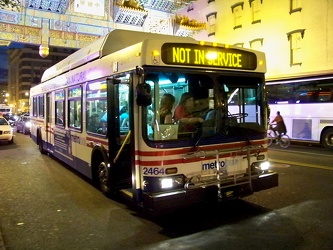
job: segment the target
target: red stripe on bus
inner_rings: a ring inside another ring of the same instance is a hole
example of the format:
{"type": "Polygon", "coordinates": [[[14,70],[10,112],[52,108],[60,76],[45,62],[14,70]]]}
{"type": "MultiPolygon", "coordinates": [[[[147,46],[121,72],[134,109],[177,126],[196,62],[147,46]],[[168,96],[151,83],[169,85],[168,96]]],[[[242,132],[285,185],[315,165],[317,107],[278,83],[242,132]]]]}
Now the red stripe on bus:
{"type": "MultiPolygon", "coordinates": [[[[182,149],[171,150],[157,151],[141,151],[137,150],[135,155],[144,156],[156,156],[154,157],[163,156],[167,156],[183,154],[188,153],[192,151],[192,148],[184,148],[182,149]]],[[[246,143],[234,143],[230,144],[221,145],[205,146],[201,146],[196,148],[195,152],[202,151],[225,150],[232,149],[236,147],[244,147],[249,145],[246,143]]],[[[251,145],[261,145],[268,142],[266,141],[268,140],[263,140],[252,143],[251,145]]],[[[262,149],[262,151],[267,151],[267,148],[266,150],[262,149]]]]}
{"type": "MultiPolygon", "coordinates": [[[[212,160],[216,159],[216,156],[212,155],[214,156],[208,156],[204,158],[199,157],[186,159],[182,158],[177,159],[161,160],[156,160],[152,161],[146,160],[136,160],[136,165],[145,166],[167,166],[177,164],[191,163],[195,162],[199,162],[203,161],[212,160]]],[[[227,153],[229,154],[221,154],[220,153],[219,158],[222,159],[229,157],[234,157],[236,156],[231,153],[227,153]]],[[[239,156],[246,156],[247,154],[247,152],[243,152],[239,154],[236,155],[239,156]]],[[[256,153],[256,151],[254,150],[249,153],[252,154],[256,153]]],[[[264,152],[268,150],[263,150],[264,152]]]]}

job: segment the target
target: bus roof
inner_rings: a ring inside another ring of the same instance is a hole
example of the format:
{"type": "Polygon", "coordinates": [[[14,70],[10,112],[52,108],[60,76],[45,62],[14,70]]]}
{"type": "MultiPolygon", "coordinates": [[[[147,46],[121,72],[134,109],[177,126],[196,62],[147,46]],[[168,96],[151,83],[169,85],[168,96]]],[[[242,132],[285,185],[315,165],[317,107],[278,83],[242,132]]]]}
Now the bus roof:
{"type": "MultiPolygon", "coordinates": [[[[174,38],[176,36],[134,31],[117,29],[112,31],[105,36],[100,38],[70,55],[66,58],[45,71],[40,82],[44,82],[52,78],[77,67],[84,64],[120,50],[127,47],[138,43],[143,41],[147,39],[159,39],[174,38]]],[[[178,37],[184,41],[192,42],[196,40],[195,39],[188,37],[178,37]]]]}

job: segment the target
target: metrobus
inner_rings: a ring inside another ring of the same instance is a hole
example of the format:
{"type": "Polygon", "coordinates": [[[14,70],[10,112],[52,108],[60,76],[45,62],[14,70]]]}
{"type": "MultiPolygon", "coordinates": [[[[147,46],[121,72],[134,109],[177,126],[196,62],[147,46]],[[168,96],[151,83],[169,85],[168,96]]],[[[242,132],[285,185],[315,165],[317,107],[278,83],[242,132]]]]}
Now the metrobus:
{"type": "Polygon", "coordinates": [[[265,94],[264,90],[266,65],[263,53],[242,48],[210,43],[201,43],[191,38],[122,30],[114,30],[104,37],[81,49],[45,71],[39,84],[31,89],[31,137],[36,143],[41,153],[49,153],[87,177],[107,196],[121,195],[125,197],[148,213],[158,214],[182,208],[209,200],[222,200],[234,197],[242,197],[264,189],[272,188],[278,186],[278,174],[269,168],[266,133],[267,121],[265,94]],[[161,123],[159,109],[161,99],[164,93],[171,93],[178,102],[184,92],[190,92],[194,99],[193,117],[201,117],[203,122],[194,125],[192,129],[185,131],[181,130],[182,122],[161,123]],[[121,122],[120,111],[127,107],[127,123],[121,122]],[[211,119],[203,120],[209,111],[215,112],[211,119]]]}
{"type": "Polygon", "coordinates": [[[333,74],[298,78],[273,81],[267,81],[267,100],[271,110],[270,119],[274,119],[277,111],[279,111],[283,117],[287,128],[288,134],[292,140],[311,143],[319,143],[325,147],[333,149],[333,114],[332,110],[333,106],[333,74]]]}

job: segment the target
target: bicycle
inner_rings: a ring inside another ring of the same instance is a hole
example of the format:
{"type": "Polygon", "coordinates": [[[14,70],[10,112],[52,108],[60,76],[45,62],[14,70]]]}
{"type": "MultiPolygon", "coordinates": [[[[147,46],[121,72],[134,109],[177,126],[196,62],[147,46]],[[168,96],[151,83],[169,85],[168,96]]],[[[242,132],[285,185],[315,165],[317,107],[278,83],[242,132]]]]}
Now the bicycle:
{"type": "Polygon", "coordinates": [[[274,140],[275,141],[277,145],[278,143],[282,148],[286,148],[289,147],[290,143],[290,139],[288,135],[286,133],[282,133],[279,137],[272,129],[272,125],[269,125],[269,127],[267,131],[268,146],[270,146],[274,140]]]}

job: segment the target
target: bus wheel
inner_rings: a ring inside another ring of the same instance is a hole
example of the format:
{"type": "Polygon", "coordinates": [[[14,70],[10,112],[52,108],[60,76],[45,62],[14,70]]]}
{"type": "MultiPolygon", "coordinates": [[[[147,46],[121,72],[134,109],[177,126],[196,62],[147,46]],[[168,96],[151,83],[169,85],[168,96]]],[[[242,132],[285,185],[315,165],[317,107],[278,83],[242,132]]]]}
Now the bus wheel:
{"type": "Polygon", "coordinates": [[[101,162],[98,167],[98,174],[99,184],[101,192],[107,196],[110,196],[112,192],[111,185],[110,187],[109,170],[107,165],[105,162],[101,162]]]}
{"type": "Polygon", "coordinates": [[[333,149],[333,129],[331,128],[326,130],[325,130],[322,137],[322,142],[324,147],[328,148],[333,149]]]}
{"type": "Polygon", "coordinates": [[[43,143],[42,138],[40,132],[38,132],[38,138],[37,136],[39,150],[41,154],[46,154],[46,152],[43,148],[43,143]]]}

